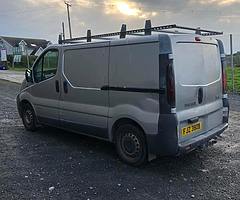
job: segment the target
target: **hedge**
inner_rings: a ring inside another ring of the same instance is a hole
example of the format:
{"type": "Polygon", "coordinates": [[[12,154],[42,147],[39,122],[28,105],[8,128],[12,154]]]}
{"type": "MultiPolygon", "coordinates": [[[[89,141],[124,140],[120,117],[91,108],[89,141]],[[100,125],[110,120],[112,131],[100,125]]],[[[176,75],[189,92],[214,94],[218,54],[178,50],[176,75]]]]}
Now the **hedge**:
{"type": "MultiPolygon", "coordinates": [[[[28,67],[27,60],[27,56],[22,56],[21,61],[20,63],[14,63],[14,67],[19,68],[26,68],[28,67]]],[[[13,65],[13,57],[15,56],[11,55],[9,55],[7,56],[8,62],[8,67],[12,67],[13,65]]],[[[37,57],[38,56],[29,56],[29,66],[31,67],[33,64],[37,57]]]]}

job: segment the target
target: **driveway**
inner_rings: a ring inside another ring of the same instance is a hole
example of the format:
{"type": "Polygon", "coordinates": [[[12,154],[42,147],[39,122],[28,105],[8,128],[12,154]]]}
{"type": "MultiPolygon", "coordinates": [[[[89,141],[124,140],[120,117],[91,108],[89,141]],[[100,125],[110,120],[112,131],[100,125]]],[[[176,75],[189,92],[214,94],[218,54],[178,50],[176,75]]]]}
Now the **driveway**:
{"type": "Polygon", "coordinates": [[[5,80],[10,81],[16,83],[22,83],[23,79],[24,81],[25,76],[25,72],[10,71],[8,70],[0,70],[0,80],[5,80]]]}
{"type": "Polygon", "coordinates": [[[239,99],[237,96],[231,99],[232,108],[231,112],[230,127],[222,136],[216,145],[201,151],[196,151],[181,157],[166,157],[160,158],[140,168],[131,167],[122,163],[119,159],[112,144],[72,133],[52,128],[43,128],[34,133],[26,132],[17,113],[16,106],[15,97],[19,89],[19,85],[7,82],[0,81],[0,198],[5,200],[14,199],[18,200],[23,199],[58,199],[71,200],[75,199],[86,200],[101,200],[114,199],[121,200],[132,199],[143,200],[186,200],[190,199],[207,200],[223,200],[232,199],[236,200],[240,199],[240,137],[239,130],[240,124],[239,99]]]}

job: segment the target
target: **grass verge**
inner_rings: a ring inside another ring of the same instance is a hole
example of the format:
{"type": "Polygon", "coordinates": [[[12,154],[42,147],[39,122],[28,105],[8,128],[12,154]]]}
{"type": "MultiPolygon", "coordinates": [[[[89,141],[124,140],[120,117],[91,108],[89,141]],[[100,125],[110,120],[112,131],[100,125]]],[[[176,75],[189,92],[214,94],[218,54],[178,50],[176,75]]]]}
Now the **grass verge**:
{"type": "MultiPolygon", "coordinates": [[[[235,67],[237,68],[234,68],[234,92],[240,93],[240,69],[239,67],[235,67]]],[[[232,69],[229,67],[228,66],[226,70],[227,78],[227,87],[228,91],[233,92],[233,88],[232,73],[232,69]]]]}

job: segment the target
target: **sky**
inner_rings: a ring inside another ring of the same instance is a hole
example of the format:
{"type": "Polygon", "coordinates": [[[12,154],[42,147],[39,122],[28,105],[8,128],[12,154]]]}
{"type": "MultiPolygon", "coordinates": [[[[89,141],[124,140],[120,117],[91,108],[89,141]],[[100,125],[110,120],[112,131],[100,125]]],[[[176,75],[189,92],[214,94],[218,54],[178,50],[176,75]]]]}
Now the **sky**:
{"type": "MultiPolygon", "coordinates": [[[[86,35],[87,29],[91,29],[93,34],[104,33],[106,32],[119,31],[122,23],[127,24],[128,29],[138,28],[142,28],[146,19],[151,19],[154,26],[169,24],[176,24],[184,26],[197,27],[219,31],[223,31],[225,35],[217,37],[224,41],[226,53],[229,53],[229,34],[232,33],[234,40],[234,51],[240,51],[240,0],[150,0],[146,1],[142,0],[68,0],[72,5],[70,9],[72,24],[73,37],[86,35]]],[[[65,22],[66,31],[68,30],[66,6],[63,0],[0,0],[0,35],[9,36],[37,38],[41,38],[56,42],[59,34],[62,32],[61,23],[65,22]]],[[[67,31],[67,37],[70,37],[67,31]]]]}

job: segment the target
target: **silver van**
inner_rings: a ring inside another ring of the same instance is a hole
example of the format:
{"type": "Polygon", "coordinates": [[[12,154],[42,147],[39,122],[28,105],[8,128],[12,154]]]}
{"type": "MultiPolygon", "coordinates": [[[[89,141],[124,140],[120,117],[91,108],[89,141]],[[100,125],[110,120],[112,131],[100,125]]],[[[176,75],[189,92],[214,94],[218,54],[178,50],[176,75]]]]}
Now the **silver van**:
{"type": "Polygon", "coordinates": [[[140,29],[127,31],[124,24],[120,32],[92,36],[90,30],[87,37],[63,40],[59,39],[60,44],[49,46],[36,61],[31,70],[26,70],[26,79],[22,85],[21,91],[17,97],[18,110],[26,130],[35,131],[38,126],[43,124],[94,137],[109,141],[115,144],[120,158],[127,163],[136,166],[143,164],[146,160],[151,160],[157,156],[178,155],[186,153],[207,145],[211,140],[216,138],[228,127],[229,107],[228,98],[226,93],[225,58],[223,43],[219,40],[214,39],[211,35],[217,35],[222,33],[205,30],[182,27],[175,25],[152,27],[147,20],[145,29],[140,29]],[[175,31],[182,28],[186,33],[175,31]]]}

